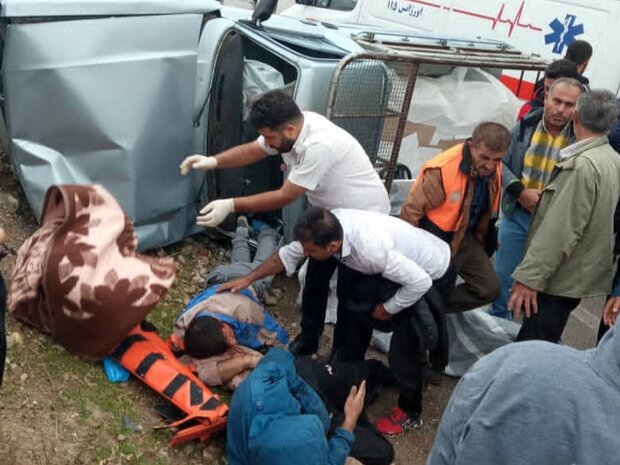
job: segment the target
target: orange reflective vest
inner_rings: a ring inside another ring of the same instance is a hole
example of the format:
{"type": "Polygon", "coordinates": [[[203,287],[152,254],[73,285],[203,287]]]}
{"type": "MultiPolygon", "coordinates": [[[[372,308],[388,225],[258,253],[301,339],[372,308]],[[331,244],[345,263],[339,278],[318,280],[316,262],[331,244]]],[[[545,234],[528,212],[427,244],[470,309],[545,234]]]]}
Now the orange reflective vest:
{"type": "MultiPolygon", "coordinates": [[[[449,233],[455,233],[467,218],[463,218],[464,208],[464,201],[466,197],[466,192],[470,176],[461,170],[463,144],[459,144],[445,151],[424,164],[417,179],[423,179],[426,170],[440,168],[443,186],[446,198],[442,204],[426,213],[426,217],[442,230],[449,233]]],[[[491,201],[492,206],[491,217],[498,217],[501,187],[501,164],[497,164],[495,180],[496,185],[495,194],[491,201]]]]}
{"type": "Polygon", "coordinates": [[[228,406],[214,394],[185,366],[174,356],[168,344],[161,339],[155,330],[144,329],[138,324],[110,356],[115,359],[124,367],[186,414],[184,418],[167,426],[181,428],[171,441],[171,445],[181,444],[194,439],[205,440],[214,432],[225,428],[228,410],[228,406]],[[189,423],[193,419],[197,424],[189,423]]]}

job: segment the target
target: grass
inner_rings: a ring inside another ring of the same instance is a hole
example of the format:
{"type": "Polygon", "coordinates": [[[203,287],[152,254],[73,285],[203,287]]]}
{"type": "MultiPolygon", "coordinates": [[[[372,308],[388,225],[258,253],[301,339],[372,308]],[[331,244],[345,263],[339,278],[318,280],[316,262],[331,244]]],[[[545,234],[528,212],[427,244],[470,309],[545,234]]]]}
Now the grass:
{"type": "MultiPolygon", "coordinates": [[[[221,435],[212,438],[204,445],[191,444],[172,448],[167,445],[173,434],[170,430],[152,430],[162,421],[151,412],[151,408],[162,400],[146,386],[133,378],[128,383],[114,384],[108,381],[100,363],[89,363],[67,352],[49,338],[22,326],[11,319],[9,328],[22,332],[24,343],[13,347],[9,352],[10,363],[0,394],[0,439],[5,445],[0,447],[0,463],[66,464],[97,464],[101,465],[134,464],[221,464],[224,445],[221,435]],[[142,432],[136,432],[123,426],[123,416],[142,428],[142,432]],[[27,438],[32,435],[33,447],[28,446],[20,434],[27,438]],[[202,455],[206,446],[210,453],[202,455]],[[15,428],[8,429],[12,421],[15,428]]],[[[175,317],[184,305],[187,298],[193,296],[201,287],[194,275],[200,261],[210,260],[211,252],[206,248],[203,254],[189,253],[179,244],[158,253],[162,255],[184,256],[175,283],[166,296],[147,318],[157,326],[163,339],[170,334],[175,317]]]]}

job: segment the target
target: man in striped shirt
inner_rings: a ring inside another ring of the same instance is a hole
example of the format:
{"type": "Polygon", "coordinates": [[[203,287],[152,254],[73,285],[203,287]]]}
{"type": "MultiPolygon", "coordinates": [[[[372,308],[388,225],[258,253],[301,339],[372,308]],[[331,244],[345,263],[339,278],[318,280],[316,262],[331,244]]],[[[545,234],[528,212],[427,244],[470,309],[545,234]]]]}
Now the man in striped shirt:
{"type": "Polygon", "coordinates": [[[544,107],[532,111],[514,127],[511,133],[511,144],[503,160],[502,183],[502,200],[501,205],[503,216],[500,223],[498,236],[499,246],[495,259],[495,270],[501,282],[502,292],[493,304],[492,314],[509,319],[512,315],[507,309],[507,302],[512,284],[511,275],[522,260],[531,214],[535,207],[543,187],[549,179],[556,163],[560,158],[560,151],[574,141],[572,122],[576,103],[581,93],[581,84],[577,80],[569,78],[559,78],[553,83],[545,100],[544,107]]]}
{"type": "Polygon", "coordinates": [[[529,146],[525,154],[523,161],[523,169],[521,177],[521,183],[525,189],[533,189],[537,191],[541,191],[549,178],[554,166],[559,159],[559,153],[561,149],[569,145],[572,134],[572,124],[567,124],[558,132],[554,136],[553,126],[548,130],[543,118],[539,123],[534,132],[529,146]]]}

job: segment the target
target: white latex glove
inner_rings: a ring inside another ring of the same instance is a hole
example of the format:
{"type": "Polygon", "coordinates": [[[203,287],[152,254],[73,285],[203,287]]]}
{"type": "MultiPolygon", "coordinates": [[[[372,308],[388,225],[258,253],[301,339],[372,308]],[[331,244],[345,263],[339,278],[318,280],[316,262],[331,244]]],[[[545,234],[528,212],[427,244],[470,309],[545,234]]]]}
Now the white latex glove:
{"type": "Polygon", "coordinates": [[[193,169],[208,171],[216,168],[218,163],[216,158],[212,156],[207,156],[195,154],[189,156],[184,159],[180,166],[180,171],[182,175],[187,175],[190,170],[193,169]]]}
{"type": "Polygon", "coordinates": [[[227,199],[215,200],[207,204],[200,212],[200,214],[197,218],[197,224],[206,227],[215,227],[225,220],[225,219],[230,213],[234,212],[234,200],[231,198],[227,199]]]}

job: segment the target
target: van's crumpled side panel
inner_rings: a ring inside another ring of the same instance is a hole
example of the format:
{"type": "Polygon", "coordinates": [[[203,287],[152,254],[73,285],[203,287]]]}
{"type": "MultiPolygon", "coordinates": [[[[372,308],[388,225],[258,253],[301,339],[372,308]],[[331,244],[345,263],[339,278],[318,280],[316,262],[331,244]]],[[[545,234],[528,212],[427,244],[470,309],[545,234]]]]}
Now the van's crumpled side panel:
{"type": "Polygon", "coordinates": [[[180,177],[178,165],[192,150],[192,117],[197,47],[202,14],[182,15],[127,17],[8,25],[4,50],[3,83],[12,162],[34,211],[39,215],[46,189],[53,184],[102,184],[111,192],[134,221],[142,250],[171,243],[184,237],[195,222],[196,211],[193,204],[202,183],[199,173],[189,179],[180,177]]]}
{"type": "Polygon", "coordinates": [[[30,18],[39,17],[64,17],[77,16],[122,15],[145,15],[191,13],[207,13],[217,11],[222,7],[216,0],[1,0],[0,16],[13,18],[22,17],[30,18]]]}

